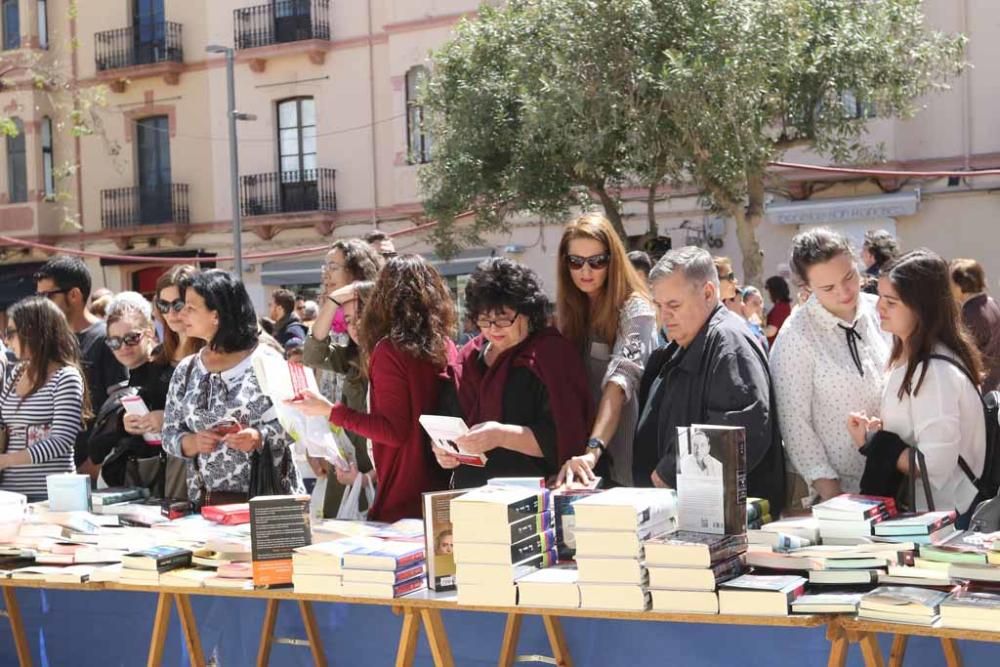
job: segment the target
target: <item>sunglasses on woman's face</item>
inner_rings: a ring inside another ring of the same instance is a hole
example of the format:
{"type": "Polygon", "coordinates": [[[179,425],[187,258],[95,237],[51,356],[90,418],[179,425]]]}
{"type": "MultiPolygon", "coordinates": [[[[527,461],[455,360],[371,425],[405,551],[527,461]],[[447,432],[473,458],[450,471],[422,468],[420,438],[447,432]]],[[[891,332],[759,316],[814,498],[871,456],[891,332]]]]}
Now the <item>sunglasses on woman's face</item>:
{"type": "Polygon", "coordinates": [[[133,347],[139,344],[143,336],[143,332],[131,332],[120,337],[106,337],[106,344],[112,351],[116,351],[122,348],[123,345],[133,347]]]}
{"type": "Polygon", "coordinates": [[[598,270],[606,268],[610,261],[610,256],[607,252],[602,254],[584,257],[577,255],[567,255],[566,260],[570,269],[576,271],[583,269],[584,265],[589,265],[591,269],[598,270]]]}
{"type": "Polygon", "coordinates": [[[178,299],[169,302],[161,299],[156,299],[156,306],[160,313],[164,315],[168,314],[172,309],[174,313],[180,313],[184,308],[186,302],[182,299],[178,299]]]}

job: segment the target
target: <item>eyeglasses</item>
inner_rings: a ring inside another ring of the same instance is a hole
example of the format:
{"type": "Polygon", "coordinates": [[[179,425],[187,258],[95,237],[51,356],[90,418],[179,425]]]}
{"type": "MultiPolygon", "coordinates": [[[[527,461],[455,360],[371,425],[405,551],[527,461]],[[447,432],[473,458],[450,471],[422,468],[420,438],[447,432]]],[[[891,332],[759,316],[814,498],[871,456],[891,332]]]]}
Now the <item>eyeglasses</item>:
{"type": "Polygon", "coordinates": [[[180,313],[184,308],[186,302],[182,299],[178,299],[169,302],[158,298],[155,303],[157,308],[161,314],[166,315],[172,310],[176,313],[180,313]]]}
{"type": "Polygon", "coordinates": [[[513,316],[491,319],[484,317],[476,318],[476,326],[481,330],[486,330],[492,327],[503,329],[510,328],[515,322],[520,313],[515,312],[513,316]]]}
{"type": "Polygon", "coordinates": [[[575,255],[569,255],[565,258],[569,266],[570,270],[575,271],[582,270],[585,265],[589,265],[592,270],[600,270],[606,268],[610,261],[610,255],[607,253],[586,257],[575,255]]]}
{"type": "Polygon", "coordinates": [[[123,345],[133,347],[139,344],[143,337],[143,332],[131,332],[119,337],[107,337],[105,343],[113,352],[121,349],[123,345]]]}
{"type": "Polygon", "coordinates": [[[47,298],[51,300],[53,296],[67,293],[71,289],[55,289],[47,291],[36,292],[36,296],[43,297],[47,298]]]}
{"type": "Polygon", "coordinates": [[[13,327],[10,327],[5,330],[5,338],[8,339],[8,340],[17,335],[17,329],[13,327]]]}
{"type": "Polygon", "coordinates": [[[344,268],[344,265],[334,262],[324,264],[323,270],[327,272],[331,272],[339,270],[344,268]]]}

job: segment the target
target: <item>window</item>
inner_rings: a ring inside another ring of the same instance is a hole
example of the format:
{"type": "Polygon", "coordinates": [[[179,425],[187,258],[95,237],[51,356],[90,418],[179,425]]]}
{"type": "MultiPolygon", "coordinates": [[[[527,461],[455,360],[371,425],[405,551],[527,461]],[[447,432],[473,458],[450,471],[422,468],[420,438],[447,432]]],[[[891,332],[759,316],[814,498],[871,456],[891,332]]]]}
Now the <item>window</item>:
{"type": "Polygon", "coordinates": [[[37,0],[38,39],[39,48],[48,49],[47,15],[47,0],[37,0]]]}
{"type": "Polygon", "coordinates": [[[8,136],[6,140],[8,180],[8,193],[10,202],[27,202],[27,197],[26,146],[23,123],[19,118],[13,118],[13,122],[17,130],[16,136],[8,136]]]}
{"type": "Polygon", "coordinates": [[[417,102],[420,88],[428,75],[426,67],[416,66],[407,71],[405,79],[406,93],[407,131],[409,154],[408,160],[411,164],[426,163],[431,160],[431,146],[430,137],[424,124],[425,120],[423,106],[417,102]]]}
{"type": "Polygon", "coordinates": [[[170,135],[168,116],[154,116],[137,120],[136,125],[136,149],[139,210],[142,224],[161,224],[171,221],[172,215],[171,165],[169,139],[170,135]]]}
{"type": "Polygon", "coordinates": [[[279,168],[282,182],[293,182],[301,180],[315,180],[316,158],[316,124],[315,107],[313,98],[304,97],[281,101],[278,105],[278,118],[279,168]]]}
{"type": "Polygon", "coordinates": [[[55,193],[54,166],[53,145],[53,136],[52,123],[50,117],[43,117],[41,125],[41,139],[44,193],[46,198],[54,197],[55,193]]]}
{"type": "Polygon", "coordinates": [[[847,118],[852,119],[863,119],[874,118],[876,115],[874,105],[860,100],[856,96],[853,91],[847,91],[841,95],[841,101],[847,118]]]}
{"type": "Polygon", "coordinates": [[[0,14],[2,14],[3,28],[3,50],[16,49],[20,47],[20,42],[19,7],[18,0],[0,0],[0,14]]]}

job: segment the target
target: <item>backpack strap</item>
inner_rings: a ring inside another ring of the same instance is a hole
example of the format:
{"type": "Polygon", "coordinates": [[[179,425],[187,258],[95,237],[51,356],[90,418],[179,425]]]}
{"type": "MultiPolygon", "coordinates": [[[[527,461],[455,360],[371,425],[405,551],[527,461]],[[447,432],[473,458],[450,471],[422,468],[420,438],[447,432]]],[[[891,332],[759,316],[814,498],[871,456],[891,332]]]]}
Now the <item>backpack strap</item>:
{"type": "MultiPolygon", "coordinates": [[[[932,354],[929,359],[936,359],[944,361],[959,369],[972,384],[979,398],[984,410],[984,416],[988,408],[978,383],[967,368],[959,361],[949,356],[937,354],[932,354]]],[[[958,465],[969,480],[973,483],[977,490],[982,491],[981,486],[981,480],[975,475],[970,467],[963,457],[959,456],[958,461],[958,465]]]]}

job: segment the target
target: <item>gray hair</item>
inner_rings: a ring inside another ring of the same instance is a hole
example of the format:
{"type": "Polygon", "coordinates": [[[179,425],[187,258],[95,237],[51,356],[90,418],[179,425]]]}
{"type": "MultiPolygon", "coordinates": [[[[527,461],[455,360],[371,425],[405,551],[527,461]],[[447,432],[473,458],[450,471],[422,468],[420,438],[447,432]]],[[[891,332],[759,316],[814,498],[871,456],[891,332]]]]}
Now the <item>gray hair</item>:
{"type": "Polygon", "coordinates": [[[318,315],[319,307],[316,301],[310,300],[306,300],[303,305],[303,312],[307,320],[317,319],[316,318],[318,315]]]}
{"type": "Polygon", "coordinates": [[[125,318],[130,315],[135,314],[139,315],[145,323],[152,325],[152,307],[149,301],[139,293],[135,292],[123,292],[115,295],[107,308],[106,313],[106,319],[111,322],[125,318]]]}
{"type": "Polygon", "coordinates": [[[763,300],[762,294],[759,289],[753,286],[747,286],[742,289],[742,297],[745,302],[748,296],[755,296],[759,297],[763,300]]]}
{"type": "Polygon", "coordinates": [[[649,274],[650,283],[668,277],[679,270],[688,282],[694,285],[700,286],[710,282],[719,290],[719,276],[712,257],[706,250],[693,246],[686,246],[670,250],[658,261],[649,274]]]}

